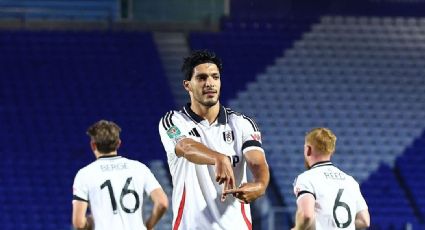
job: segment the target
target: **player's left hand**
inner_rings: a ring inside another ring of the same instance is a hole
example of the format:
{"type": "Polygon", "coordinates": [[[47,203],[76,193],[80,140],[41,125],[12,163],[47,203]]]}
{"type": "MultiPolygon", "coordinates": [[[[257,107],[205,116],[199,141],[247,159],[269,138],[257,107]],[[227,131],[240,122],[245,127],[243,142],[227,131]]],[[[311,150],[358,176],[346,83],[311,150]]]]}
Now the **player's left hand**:
{"type": "Polygon", "coordinates": [[[248,183],[243,183],[239,188],[224,190],[224,195],[232,194],[235,197],[245,203],[249,203],[255,200],[259,197],[263,195],[265,192],[265,187],[262,183],[256,182],[252,182],[248,183]]]}

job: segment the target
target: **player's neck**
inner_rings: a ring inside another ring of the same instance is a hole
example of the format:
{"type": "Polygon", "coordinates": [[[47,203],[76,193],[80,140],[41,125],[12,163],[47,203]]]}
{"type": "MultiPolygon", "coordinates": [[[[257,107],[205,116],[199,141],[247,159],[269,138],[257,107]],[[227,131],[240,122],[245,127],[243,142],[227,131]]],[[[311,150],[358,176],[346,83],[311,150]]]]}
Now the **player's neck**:
{"type": "Polygon", "coordinates": [[[214,122],[217,118],[220,110],[220,104],[218,101],[215,105],[211,106],[205,106],[199,103],[191,103],[191,110],[198,115],[203,118],[207,120],[210,124],[214,122]]]}
{"type": "Polygon", "coordinates": [[[312,161],[311,165],[314,165],[318,163],[323,162],[330,161],[330,157],[329,156],[325,157],[327,156],[318,156],[312,161]]]}
{"type": "Polygon", "coordinates": [[[114,151],[109,153],[103,154],[105,153],[101,153],[97,151],[95,153],[96,159],[100,158],[101,157],[106,157],[117,156],[117,151],[114,151]]]}

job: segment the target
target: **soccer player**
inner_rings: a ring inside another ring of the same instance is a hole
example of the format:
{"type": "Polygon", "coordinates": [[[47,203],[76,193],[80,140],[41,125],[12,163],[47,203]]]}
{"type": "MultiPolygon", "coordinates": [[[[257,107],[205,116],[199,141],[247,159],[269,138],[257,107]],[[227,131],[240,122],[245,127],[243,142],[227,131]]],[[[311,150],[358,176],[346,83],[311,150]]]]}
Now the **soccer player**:
{"type": "Polygon", "coordinates": [[[168,200],[166,195],[160,185],[151,172],[145,165],[138,161],[127,159],[116,154],[121,142],[119,135],[121,130],[120,127],[113,122],[102,120],[89,127],[87,133],[91,138],[90,144],[97,160],[78,171],[73,184],[73,205],[72,222],[74,227],[78,229],[121,230],[152,229],[168,208],[168,200]],[[142,214],[143,194],[145,191],[153,201],[153,209],[147,221],[143,224],[142,214]],[[86,212],[89,205],[91,210],[92,216],[86,216],[86,212]]]}
{"type": "Polygon", "coordinates": [[[336,142],[336,137],[331,130],[324,128],[316,128],[308,132],[305,138],[304,153],[305,165],[308,170],[298,176],[294,184],[294,192],[297,198],[297,210],[294,230],[300,229],[304,230],[311,229],[321,230],[340,229],[360,229],[369,227],[370,223],[370,217],[367,204],[361,193],[358,183],[349,175],[345,173],[332,164],[331,157],[335,150],[336,142]]]}
{"type": "Polygon", "coordinates": [[[252,118],[236,112],[220,104],[219,99],[221,83],[221,77],[220,73],[222,66],[220,59],[213,53],[208,51],[195,51],[190,56],[185,58],[182,68],[185,77],[183,84],[190,97],[190,102],[179,111],[170,111],[160,120],[159,127],[160,136],[167,155],[169,167],[172,176],[173,188],[173,230],[182,229],[239,229],[252,229],[250,209],[249,203],[253,201],[264,194],[269,182],[269,171],[264,152],[261,146],[261,134],[259,128],[252,118]],[[247,165],[253,174],[253,181],[247,182],[246,169],[247,165]]]}

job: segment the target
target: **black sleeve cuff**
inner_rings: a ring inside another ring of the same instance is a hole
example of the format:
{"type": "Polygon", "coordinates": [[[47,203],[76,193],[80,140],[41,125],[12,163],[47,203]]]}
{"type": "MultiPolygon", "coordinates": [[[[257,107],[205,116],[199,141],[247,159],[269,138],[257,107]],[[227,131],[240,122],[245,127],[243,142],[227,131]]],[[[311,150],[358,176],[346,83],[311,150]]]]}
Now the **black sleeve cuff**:
{"type": "Polygon", "coordinates": [[[73,200],[84,201],[84,202],[88,202],[88,200],[86,200],[75,195],[73,195],[73,200]]]}
{"type": "Polygon", "coordinates": [[[244,142],[242,146],[242,152],[245,148],[254,146],[258,147],[262,147],[261,143],[258,141],[254,140],[251,140],[244,142]]]}
{"type": "Polygon", "coordinates": [[[307,191],[300,191],[299,193],[298,191],[297,197],[297,199],[300,195],[308,193],[313,195],[316,200],[316,197],[314,193],[307,191]]]}

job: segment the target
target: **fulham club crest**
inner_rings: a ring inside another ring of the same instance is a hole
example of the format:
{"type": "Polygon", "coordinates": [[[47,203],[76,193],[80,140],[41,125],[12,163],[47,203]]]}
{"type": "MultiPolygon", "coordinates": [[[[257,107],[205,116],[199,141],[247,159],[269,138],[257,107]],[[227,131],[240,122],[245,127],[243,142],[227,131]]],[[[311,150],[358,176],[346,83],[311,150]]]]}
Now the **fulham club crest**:
{"type": "Polygon", "coordinates": [[[224,141],[230,144],[231,143],[234,141],[234,135],[233,131],[229,130],[231,131],[227,131],[223,132],[223,137],[224,141]]]}

